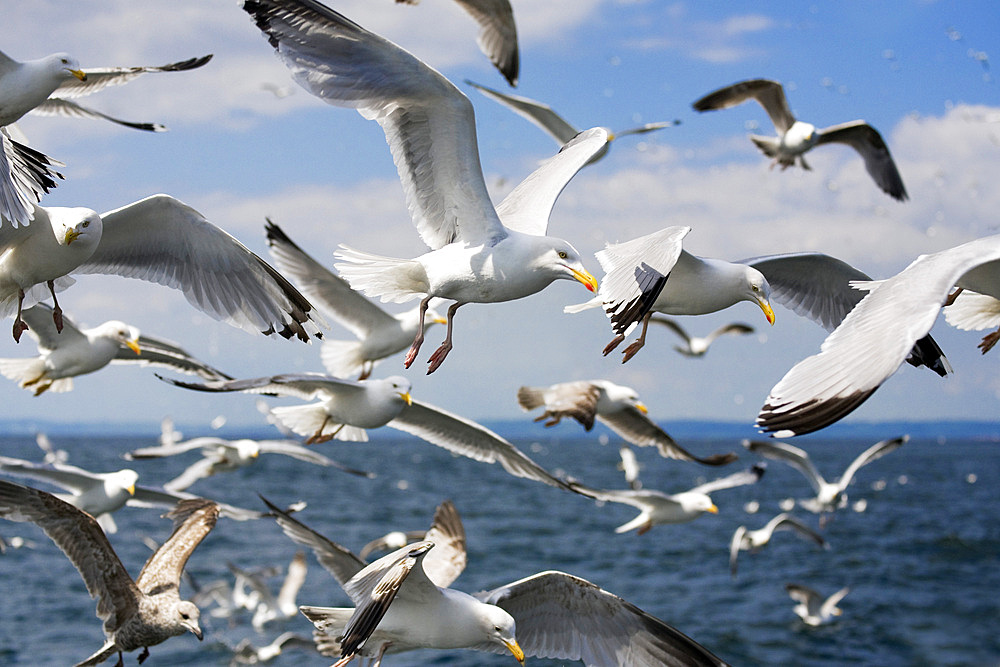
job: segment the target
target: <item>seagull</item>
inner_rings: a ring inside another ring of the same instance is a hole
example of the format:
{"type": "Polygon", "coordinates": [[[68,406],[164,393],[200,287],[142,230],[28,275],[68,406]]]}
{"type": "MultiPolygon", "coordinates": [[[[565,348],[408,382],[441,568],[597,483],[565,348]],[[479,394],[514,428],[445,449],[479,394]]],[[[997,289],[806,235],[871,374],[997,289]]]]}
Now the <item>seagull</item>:
{"type": "Polygon", "coordinates": [[[96,665],[118,652],[118,666],[123,665],[122,653],[142,648],[140,662],[150,655],[147,648],[189,631],[201,640],[202,632],[199,626],[199,610],[193,603],[180,599],[178,592],[181,573],[193,551],[214,527],[220,509],[215,503],[202,499],[185,501],[165,516],[174,520],[174,532],[148,560],[135,580],[128,574],[104,533],[90,515],[43,491],[0,480],[0,516],[13,521],[29,521],[39,526],[67,556],[79,571],[91,596],[98,598],[97,615],[103,622],[107,641],[103,647],[76,667],[96,665]]]}
{"type": "Polygon", "coordinates": [[[161,366],[196,375],[208,380],[232,378],[200,361],[173,343],[149,336],[141,336],[137,328],[114,319],[91,329],[81,329],[64,316],[62,333],[57,331],[53,319],[53,309],[42,302],[22,311],[22,318],[28,326],[27,332],[37,341],[39,353],[38,357],[0,359],[0,373],[38,396],[46,391],[65,392],[73,389],[73,377],[97,371],[111,363],[161,366]]]}
{"type": "Polygon", "coordinates": [[[737,528],[732,537],[730,544],[730,570],[732,577],[736,578],[738,553],[742,550],[754,553],[768,544],[776,531],[789,530],[795,532],[804,539],[811,540],[823,549],[829,549],[829,544],[823,537],[790,514],[784,512],[775,516],[760,529],[748,530],[743,524],[737,528]]]}
{"type": "Polygon", "coordinates": [[[435,551],[450,546],[430,539],[408,545],[368,565],[345,549],[268,504],[279,524],[290,538],[313,549],[318,560],[331,572],[358,607],[354,608],[300,607],[301,612],[315,624],[314,639],[321,654],[340,658],[337,665],[344,665],[356,656],[373,657],[378,665],[384,655],[422,648],[469,648],[497,653],[512,653],[522,664],[526,655],[583,661],[586,665],[616,666],[623,664],[664,665],[721,665],[725,664],[694,640],[624,600],[583,579],[561,572],[545,571],[470,597],[436,578],[435,551]],[[521,639],[515,638],[515,624],[521,639]]]}
{"type": "Polygon", "coordinates": [[[797,162],[805,169],[810,169],[803,155],[816,146],[833,142],[848,145],[855,149],[864,160],[866,170],[880,188],[896,200],[905,201],[908,197],[904,184],[885,142],[877,130],[863,120],[857,120],[820,129],[811,124],[796,120],[790,109],[782,86],[779,82],[763,79],[755,79],[740,82],[713,92],[694,102],[692,107],[699,112],[729,108],[750,99],[756,100],[766,111],[779,135],[775,137],[751,135],[751,140],[766,155],[774,159],[774,164],[780,164],[783,170],[797,162]]]}
{"type": "MultiPolygon", "coordinates": [[[[396,45],[372,33],[318,2],[290,0],[244,0],[243,5],[302,87],[330,104],[356,108],[365,118],[380,122],[395,160],[413,222],[431,251],[414,259],[398,259],[364,253],[342,245],[334,256],[342,261],[334,266],[353,288],[384,301],[404,302],[419,297],[422,312],[436,296],[453,301],[447,312],[446,341],[429,357],[428,374],[436,370],[451,350],[453,321],[456,310],[466,303],[496,303],[530,296],[559,279],[576,280],[595,293],[598,281],[583,267],[579,252],[567,241],[544,235],[555,199],[575,173],[607,142],[607,133],[598,128],[585,132],[542,165],[494,208],[485,184],[478,156],[473,108],[468,98],[443,76],[396,45]]],[[[420,328],[404,361],[406,368],[413,364],[425,336],[420,328]]]]}
{"type": "Polygon", "coordinates": [[[649,321],[653,311],[670,315],[701,315],[725,309],[741,301],[748,301],[760,307],[769,323],[773,325],[774,315],[770,302],[771,290],[767,280],[759,270],[745,264],[697,257],[682,249],[682,241],[692,228],[684,226],[670,226],[659,231],[625,242],[610,245],[595,254],[605,272],[603,284],[596,298],[584,303],[565,307],[565,312],[574,313],[601,305],[610,319],[616,336],[604,349],[605,356],[615,349],[625,338],[631,327],[641,322],[641,332],[638,338],[624,350],[623,363],[628,361],[643,347],[649,321]]]}
{"type": "Polygon", "coordinates": [[[157,376],[169,383],[189,389],[210,392],[242,392],[296,397],[319,401],[309,404],[273,408],[273,415],[294,432],[308,437],[307,444],[330,440],[367,441],[365,430],[385,426],[406,432],[455,454],[486,463],[498,462],[509,474],[568,490],[566,483],[550,474],[504,438],[477,423],[428,404],[413,400],[410,395],[411,383],[401,376],[373,380],[353,381],[316,373],[300,373],[220,382],[192,383],[157,376]]]}
{"type": "Polygon", "coordinates": [[[716,491],[756,483],[766,470],[761,464],[756,464],[749,469],[699,485],[687,491],[675,494],[667,494],[659,491],[643,489],[635,490],[599,490],[590,488],[571,480],[569,485],[573,491],[602,502],[612,502],[630,505],[639,509],[641,513],[630,521],[616,528],[615,533],[623,533],[635,529],[640,536],[656,525],[682,523],[694,520],[706,512],[716,514],[719,510],[708,494],[716,491]]]}
{"type": "Polygon", "coordinates": [[[364,562],[371,553],[385,551],[394,551],[410,543],[422,540],[432,540],[437,546],[433,559],[425,563],[425,570],[434,582],[444,586],[450,585],[464,569],[466,564],[466,537],[464,527],[456,508],[450,500],[446,500],[437,507],[433,519],[432,526],[426,531],[392,531],[381,537],[369,542],[360,551],[357,558],[364,562]]]}
{"type": "MultiPolygon", "coordinates": [[[[322,266],[292,241],[280,227],[268,220],[265,228],[270,252],[277,268],[294,282],[310,300],[356,336],[358,341],[324,340],[321,350],[321,359],[328,372],[339,377],[356,377],[360,380],[367,379],[374,368],[382,359],[407,349],[415,337],[420,326],[420,308],[414,308],[398,315],[392,315],[351,288],[348,282],[322,266]]],[[[432,307],[423,312],[423,327],[447,322],[432,307]]]]}
{"type": "MultiPolygon", "coordinates": [[[[479,90],[482,94],[508,108],[537,126],[554,139],[559,147],[564,145],[582,131],[572,125],[547,105],[526,97],[506,94],[465,79],[465,83],[479,90]]],[[[678,120],[647,123],[636,127],[615,131],[608,128],[604,128],[608,135],[608,143],[597,152],[585,165],[594,164],[606,155],[610,147],[610,142],[619,137],[636,134],[644,134],[680,124],[678,120]]]]}
{"type": "Polygon", "coordinates": [[[712,343],[721,336],[729,334],[736,335],[745,335],[753,333],[754,329],[748,325],[740,323],[729,323],[717,328],[704,337],[691,336],[686,331],[676,320],[666,317],[652,316],[650,322],[665,326],[679,336],[684,342],[684,346],[675,346],[674,349],[685,356],[694,357],[704,357],[712,343]]]}
{"type": "Polygon", "coordinates": [[[0,227],[0,316],[17,312],[13,332],[16,341],[27,327],[22,317],[22,308],[44,298],[44,287],[53,296],[53,318],[58,332],[63,329],[63,315],[54,294],[75,282],[68,273],[93,273],[114,274],[155,282],[183,291],[190,303],[211,316],[249,331],[309,340],[309,333],[320,336],[316,323],[310,320],[312,306],[282,275],[229,234],[209,222],[200,213],[171,196],[154,195],[100,215],[88,208],[35,207],[35,220],[30,226],[17,228],[0,227]]]}
{"type": "Polygon", "coordinates": [[[863,403],[900,365],[916,342],[927,334],[955,285],[1000,299],[1000,234],[982,238],[939,252],[920,256],[901,272],[885,280],[854,284],[867,293],[822,344],[820,353],[799,362],[772,388],[756,419],[759,428],[780,438],[812,432],[838,421],[863,403]]]}
{"type": "Polygon", "coordinates": [[[316,465],[335,468],[362,477],[374,477],[371,473],[356,470],[343,465],[293,441],[285,440],[258,440],[246,439],[228,440],[211,436],[205,436],[171,444],[136,449],[123,455],[126,460],[140,460],[172,456],[200,449],[202,458],[188,467],[176,478],[163,485],[165,489],[172,492],[183,491],[197,481],[220,473],[229,472],[251,465],[256,462],[261,454],[280,454],[316,465]]]}
{"type": "Polygon", "coordinates": [[[425,535],[425,531],[397,531],[391,531],[365,544],[359,552],[358,557],[363,561],[367,562],[369,554],[380,552],[393,551],[414,542],[424,539],[425,535]]]}
{"type": "Polygon", "coordinates": [[[249,585],[257,595],[257,602],[254,609],[251,624],[257,632],[262,632],[266,624],[278,620],[287,620],[296,616],[298,612],[296,598],[305,580],[307,573],[307,565],[304,552],[298,551],[290,562],[284,579],[277,596],[273,595],[264,578],[254,573],[248,572],[230,563],[228,568],[249,585]]]}
{"type": "Polygon", "coordinates": [[[842,611],[837,605],[851,590],[846,586],[825,599],[816,591],[808,587],[796,584],[788,583],[785,588],[790,597],[797,602],[793,610],[807,625],[815,627],[830,621],[835,616],[840,616],[842,611]]]}
{"type": "MultiPolygon", "coordinates": [[[[104,531],[110,534],[117,533],[117,526],[111,514],[125,506],[174,508],[183,500],[198,499],[195,495],[162,489],[138,484],[138,473],[130,468],[104,473],[97,473],[64,463],[53,462],[40,464],[12,457],[0,456],[0,473],[25,477],[49,483],[67,490],[67,494],[53,494],[58,498],[93,516],[104,531]]],[[[261,518],[261,513],[217,502],[222,514],[232,519],[242,521],[261,518]]]]}
{"type": "Polygon", "coordinates": [[[28,113],[100,118],[141,130],[160,131],[165,129],[162,125],[123,121],[80,105],[67,98],[85,95],[110,85],[120,84],[147,72],[183,71],[202,66],[211,59],[211,55],[156,67],[125,67],[82,69],[75,57],[65,53],[56,53],[37,60],[19,62],[0,51],[0,139],[3,145],[0,151],[0,215],[14,226],[29,224],[34,217],[33,204],[57,184],[52,177],[63,177],[51,167],[62,164],[10,138],[7,128],[28,113]]]}
{"type": "Polygon", "coordinates": [[[561,382],[547,387],[520,386],[517,396],[518,403],[524,411],[530,411],[538,407],[544,407],[545,411],[534,421],[546,420],[545,427],[557,425],[564,416],[575,419],[588,431],[592,429],[595,419],[605,425],[629,443],[640,447],[655,446],[662,457],[696,462],[714,466],[729,464],[737,458],[733,453],[714,455],[703,458],[697,457],[683,448],[648,416],[648,409],[639,399],[638,394],[634,389],[603,380],[561,382]]]}
{"type": "Polygon", "coordinates": [[[951,325],[962,330],[982,330],[988,328],[995,327],[998,329],[985,335],[978,347],[984,354],[991,350],[1000,338],[1000,299],[992,296],[977,293],[960,288],[948,298],[950,304],[944,309],[946,321],[951,325]]]}
{"type": "MultiPolygon", "coordinates": [[[[487,56],[512,87],[517,87],[519,68],[519,54],[516,27],[511,6],[509,0],[456,0],[457,4],[471,16],[480,27],[477,43],[482,53],[487,56]]],[[[396,0],[397,4],[417,5],[420,0],[396,0]]]]}
{"type": "Polygon", "coordinates": [[[846,489],[859,469],[864,466],[899,448],[909,440],[909,436],[903,436],[878,442],[864,451],[848,465],[843,474],[836,482],[827,482],[818,471],[806,451],[786,443],[765,441],[754,441],[744,440],[742,445],[750,451],[769,459],[782,461],[794,467],[806,477],[816,494],[815,498],[800,500],[799,505],[813,513],[832,512],[847,505],[846,489]]]}
{"type": "Polygon", "coordinates": [[[280,635],[269,644],[260,647],[254,646],[249,638],[242,639],[233,649],[233,657],[229,665],[251,665],[264,664],[270,662],[287,650],[294,649],[314,650],[314,644],[308,637],[292,632],[285,632],[280,635]]]}
{"type": "Polygon", "coordinates": [[[622,445],[619,449],[620,462],[617,468],[624,473],[625,479],[631,489],[636,490],[642,487],[642,483],[639,479],[639,474],[641,467],[632,449],[626,445],[622,445]]]}

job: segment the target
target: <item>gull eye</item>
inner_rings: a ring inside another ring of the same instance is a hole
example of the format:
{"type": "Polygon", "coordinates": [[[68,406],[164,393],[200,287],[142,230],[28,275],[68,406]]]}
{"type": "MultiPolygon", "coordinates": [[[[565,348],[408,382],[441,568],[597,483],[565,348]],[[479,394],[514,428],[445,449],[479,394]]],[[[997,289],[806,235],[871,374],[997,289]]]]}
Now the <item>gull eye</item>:
{"type": "Polygon", "coordinates": [[[756,285],[752,285],[752,289],[754,292],[758,292],[759,290],[758,286],[756,285]]]}
{"type": "Polygon", "coordinates": [[[565,259],[569,256],[568,255],[565,251],[559,251],[557,256],[561,259],[565,259]]]}
{"type": "Polygon", "coordinates": [[[501,628],[498,626],[494,626],[494,630],[498,633],[502,632],[501,628]]]}
{"type": "Polygon", "coordinates": [[[84,221],[82,224],[82,227],[85,228],[89,226],[90,222],[89,220],[88,221],[84,221]]]}

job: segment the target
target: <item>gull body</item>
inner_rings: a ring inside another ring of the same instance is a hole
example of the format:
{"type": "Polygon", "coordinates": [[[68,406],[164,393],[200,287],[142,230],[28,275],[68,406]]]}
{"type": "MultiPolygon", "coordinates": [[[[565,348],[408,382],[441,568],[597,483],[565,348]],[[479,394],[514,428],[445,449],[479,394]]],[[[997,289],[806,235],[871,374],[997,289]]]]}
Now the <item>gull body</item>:
{"type": "Polygon", "coordinates": [[[771,542],[774,533],[780,531],[794,531],[802,538],[812,541],[825,550],[829,545],[821,535],[790,514],[784,512],[775,516],[760,529],[749,530],[744,526],[739,526],[732,536],[730,546],[730,570],[732,577],[736,576],[738,555],[740,551],[748,551],[753,554],[771,542]]]}
{"type": "Polygon", "coordinates": [[[842,611],[837,605],[851,590],[847,587],[843,588],[826,598],[813,589],[800,585],[790,583],[786,585],[786,590],[791,598],[797,603],[792,610],[802,619],[805,624],[815,627],[831,621],[837,616],[841,615],[842,611]]]}

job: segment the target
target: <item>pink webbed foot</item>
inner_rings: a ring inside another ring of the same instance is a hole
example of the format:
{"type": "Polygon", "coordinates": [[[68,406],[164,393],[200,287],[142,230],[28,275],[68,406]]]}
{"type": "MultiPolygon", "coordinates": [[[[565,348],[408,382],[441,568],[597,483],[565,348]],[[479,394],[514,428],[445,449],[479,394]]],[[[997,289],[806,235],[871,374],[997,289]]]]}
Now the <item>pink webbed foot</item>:
{"type": "Polygon", "coordinates": [[[434,352],[428,360],[429,364],[427,372],[428,375],[432,373],[440,367],[451,350],[452,348],[450,341],[446,341],[434,352]]]}

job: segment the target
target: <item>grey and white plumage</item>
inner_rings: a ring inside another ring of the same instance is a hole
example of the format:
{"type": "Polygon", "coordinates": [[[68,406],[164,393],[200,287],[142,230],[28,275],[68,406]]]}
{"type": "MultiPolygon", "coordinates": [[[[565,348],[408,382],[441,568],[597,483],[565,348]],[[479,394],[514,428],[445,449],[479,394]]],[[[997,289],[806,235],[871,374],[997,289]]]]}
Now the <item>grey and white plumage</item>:
{"type": "Polygon", "coordinates": [[[777,515],[767,522],[762,528],[751,530],[742,524],[735,530],[730,543],[730,574],[735,578],[737,573],[738,555],[740,551],[748,551],[754,553],[769,544],[774,533],[781,531],[790,531],[794,532],[804,539],[810,540],[822,548],[829,549],[829,544],[820,534],[789,513],[784,512],[777,515]]]}
{"type": "MultiPolygon", "coordinates": [[[[437,369],[451,350],[454,313],[465,303],[494,303],[528,297],[558,279],[576,280],[596,292],[596,281],[583,267],[579,253],[566,241],[545,235],[548,217],[559,193],[572,177],[607,140],[603,130],[590,130],[540,167],[495,209],[486,187],[478,154],[472,102],[443,76],[403,50],[314,0],[244,0],[243,5],[302,87],[330,104],[357,109],[365,118],[380,123],[395,160],[413,222],[430,251],[414,259],[398,259],[360,252],[342,245],[336,255],[338,272],[356,289],[386,301],[401,302],[420,297],[422,310],[436,297],[451,300],[445,341],[429,358],[428,373],[437,369]]],[[[403,363],[408,367],[413,363],[424,339],[420,329],[403,363]]]]}
{"type": "MultiPolygon", "coordinates": [[[[519,72],[519,53],[516,26],[509,0],[456,0],[457,4],[471,16],[481,28],[476,40],[481,52],[486,55],[511,86],[517,87],[519,72]]],[[[416,5],[420,0],[396,0],[397,3],[416,5]]]]}
{"type": "Polygon", "coordinates": [[[98,598],[97,615],[103,622],[107,641],[103,647],[78,666],[99,664],[117,652],[120,660],[123,652],[141,649],[140,661],[150,654],[147,648],[190,631],[201,639],[198,608],[191,602],[179,599],[180,574],[193,551],[214,527],[219,511],[215,503],[201,499],[185,501],[165,516],[174,519],[174,529],[171,535],[150,557],[134,581],[127,572],[102,530],[90,515],[43,491],[0,480],[0,516],[11,521],[30,521],[40,527],[67,556],[80,573],[92,597],[98,598]]]}
{"type": "Polygon", "coordinates": [[[410,543],[422,540],[434,541],[436,548],[433,558],[425,561],[424,566],[429,578],[438,585],[446,586],[454,582],[465,568],[467,562],[466,543],[466,536],[463,524],[455,506],[450,500],[445,500],[436,508],[431,527],[425,531],[393,531],[364,545],[357,556],[363,562],[372,553],[382,551],[394,551],[410,543]]]}
{"type": "Polygon", "coordinates": [[[774,314],[770,304],[771,289],[762,272],[746,264],[693,256],[682,248],[682,241],[692,228],[683,226],[672,226],[629,241],[609,245],[595,254],[606,274],[596,297],[585,303],[566,307],[564,311],[573,313],[600,306],[605,310],[616,336],[604,349],[605,356],[616,348],[636,324],[641,326],[640,336],[624,350],[623,363],[633,357],[644,344],[649,320],[653,312],[671,315],[699,315],[715,312],[745,301],[758,305],[771,325],[774,321],[774,314]]]}
{"type": "MultiPolygon", "coordinates": [[[[292,280],[311,301],[357,337],[356,341],[324,339],[321,349],[321,360],[328,372],[339,377],[367,379],[376,365],[385,358],[407,349],[415,337],[420,326],[420,308],[416,307],[396,315],[391,314],[353,289],[348,282],[321,265],[291,240],[280,227],[268,220],[265,229],[270,252],[277,268],[292,280]]],[[[423,315],[423,324],[425,328],[433,324],[444,324],[445,320],[432,308],[427,308],[423,315]]]]}
{"type": "Polygon", "coordinates": [[[318,442],[331,439],[367,441],[365,430],[385,426],[406,432],[455,454],[486,463],[498,463],[510,474],[565,489],[566,484],[541,467],[504,438],[475,422],[432,405],[413,400],[410,394],[411,382],[400,376],[372,380],[354,381],[316,373],[301,373],[219,382],[197,383],[161,378],[174,385],[199,391],[222,392],[238,391],[318,400],[311,404],[273,407],[272,414],[293,431],[308,438],[307,442],[318,442]]]}
{"type": "Polygon", "coordinates": [[[978,239],[943,251],[919,256],[903,271],[885,280],[854,284],[867,293],[822,344],[820,353],[800,361],[772,388],[756,419],[759,429],[782,437],[812,432],[838,421],[862,404],[896,370],[912,351],[914,345],[927,335],[955,285],[1000,299],[1000,234],[978,239]]]}
{"type": "Polygon", "coordinates": [[[988,295],[976,293],[970,290],[960,289],[959,293],[949,298],[950,304],[944,309],[946,321],[951,325],[962,330],[981,330],[989,328],[998,329],[985,335],[978,347],[984,354],[991,350],[1000,338],[1000,299],[988,295]]]}
{"type": "Polygon", "coordinates": [[[261,646],[255,646],[250,638],[243,638],[233,649],[233,656],[230,661],[230,665],[252,665],[265,664],[270,662],[290,649],[298,649],[310,651],[314,651],[314,644],[309,637],[289,631],[281,634],[268,644],[261,646]]]}
{"type": "Polygon", "coordinates": [[[635,490],[642,487],[642,483],[639,478],[639,474],[641,467],[633,450],[626,445],[622,445],[619,450],[620,461],[617,468],[622,471],[626,482],[631,489],[635,490]]]}
{"type": "Polygon", "coordinates": [[[802,156],[816,146],[831,143],[838,143],[850,146],[862,157],[867,171],[879,188],[895,199],[903,202],[908,196],[901,177],[884,140],[875,128],[860,119],[820,129],[811,124],[796,120],[788,104],[782,85],[778,82],[764,79],[755,79],[736,83],[708,94],[693,103],[694,109],[701,112],[732,107],[750,99],[756,100],[766,111],[778,133],[777,138],[751,135],[751,139],[760,150],[784,169],[798,162],[804,169],[811,169],[802,156]]]}
{"type": "Polygon", "coordinates": [[[816,591],[803,585],[788,583],[785,590],[793,600],[797,602],[793,610],[807,625],[818,626],[831,621],[836,616],[840,616],[843,612],[837,605],[850,591],[850,587],[844,587],[828,597],[824,597],[816,591]]]}
{"type": "Polygon", "coordinates": [[[797,447],[781,442],[744,440],[743,445],[750,451],[772,460],[782,461],[790,465],[803,474],[816,494],[814,498],[799,500],[800,506],[814,513],[831,512],[847,505],[846,489],[859,469],[864,466],[899,448],[910,439],[907,435],[878,442],[868,448],[851,462],[840,477],[835,482],[827,482],[817,469],[806,451],[797,447]]]}
{"type": "Polygon", "coordinates": [[[766,470],[762,464],[756,464],[751,468],[696,486],[687,491],[674,494],[649,489],[601,490],[587,487],[575,481],[568,482],[572,490],[601,502],[611,502],[633,506],[641,511],[636,517],[615,529],[616,534],[636,529],[640,536],[656,525],[682,523],[694,520],[705,513],[719,513],[709,494],[716,491],[756,483],[766,470]]]}
{"type": "Polygon", "coordinates": [[[17,314],[14,326],[15,340],[26,327],[21,318],[21,308],[52,294],[56,329],[62,327],[62,314],[54,293],[76,282],[68,274],[112,274],[162,284],[182,291],[189,303],[210,316],[249,331],[308,340],[310,334],[320,337],[309,302],[278,272],[231,235],[209,222],[199,212],[169,195],[152,196],[102,214],[86,208],[36,207],[34,223],[24,228],[0,227],[0,315],[17,314]]]}
{"type": "Polygon", "coordinates": [[[264,577],[256,573],[249,572],[230,563],[229,567],[232,572],[250,585],[257,596],[251,620],[252,628],[261,633],[269,622],[289,620],[298,614],[297,596],[305,581],[308,569],[304,551],[297,551],[290,562],[277,595],[273,594],[264,577]]]}
{"type": "Polygon", "coordinates": [[[0,372],[37,396],[46,391],[61,392],[70,391],[73,387],[73,377],[97,371],[109,364],[151,365],[170,368],[180,372],[197,375],[204,379],[231,379],[228,375],[198,360],[172,342],[141,334],[137,328],[117,320],[107,321],[93,328],[80,328],[64,315],[62,332],[57,331],[53,317],[53,309],[45,303],[39,303],[22,311],[22,318],[28,326],[27,332],[36,340],[39,353],[38,357],[0,359],[0,372]]]}
{"type": "Polygon", "coordinates": [[[704,458],[694,455],[683,448],[648,416],[648,409],[639,399],[638,393],[634,389],[603,380],[561,382],[547,387],[520,386],[517,396],[518,403],[523,410],[530,411],[543,406],[545,411],[534,421],[546,420],[545,427],[555,426],[564,416],[574,419],[591,431],[596,419],[631,444],[644,447],[655,446],[662,457],[713,465],[725,465],[738,458],[733,453],[713,455],[704,458]]]}
{"type": "Polygon", "coordinates": [[[659,317],[655,315],[649,319],[651,323],[663,325],[672,331],[683,340],[684,345],[673,347],[681,354],[691,357],[703,357],[716,339],[724,335],[747,335],[754,332],[753,327],[740,323],[729,323],[716,328],[704,337],[690,335],[678,321],[668,317],[659,317]]]}
{"type": "MultiPolygon", "coordinates": [[[[482,94],[508,108],[537,126],[554,139],[558,146],[563,146],[582,131],[575,127],[546,104],[526,97],[503,93],[466,79],[465,83],[479,90],[482,94]]],[[[644,134],[680,124],[677,120],[646,123],[639,126],[618,130],[604,128],[608,134],[608,143],[597,152],[586,164],[591,165],[603,158],[610,148],[612,141],[618,137],[637,134],[644,134]]]]}

